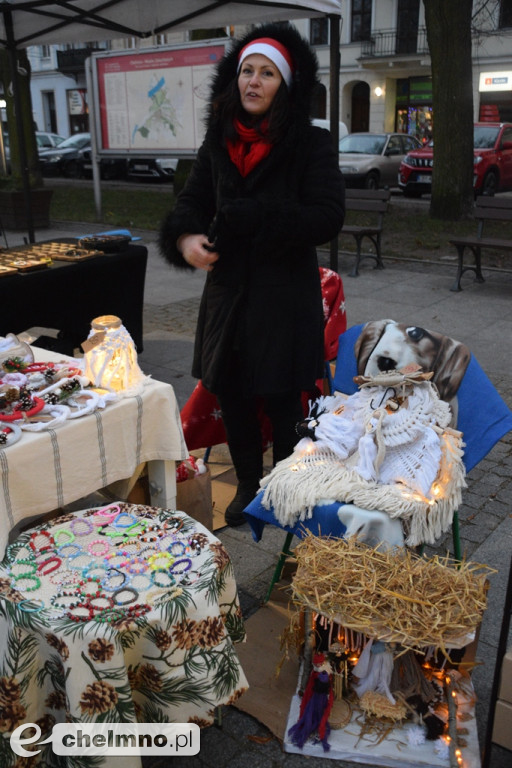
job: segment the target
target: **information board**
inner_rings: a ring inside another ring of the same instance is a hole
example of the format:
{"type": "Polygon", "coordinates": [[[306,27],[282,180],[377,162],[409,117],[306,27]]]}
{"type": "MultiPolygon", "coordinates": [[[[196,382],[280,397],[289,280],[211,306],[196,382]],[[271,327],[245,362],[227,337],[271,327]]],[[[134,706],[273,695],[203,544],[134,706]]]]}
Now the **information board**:
{"type": "Polygon", "coordinates": [[[208,104],[211,80],[215,66],[225,53],[225,43],[206,44],[123,52],[119,54],[93,55],[93,66],[98,152],[153,155],[164,154],[193,154],[200,147],[205,131],[205,117],[208,104]]]}

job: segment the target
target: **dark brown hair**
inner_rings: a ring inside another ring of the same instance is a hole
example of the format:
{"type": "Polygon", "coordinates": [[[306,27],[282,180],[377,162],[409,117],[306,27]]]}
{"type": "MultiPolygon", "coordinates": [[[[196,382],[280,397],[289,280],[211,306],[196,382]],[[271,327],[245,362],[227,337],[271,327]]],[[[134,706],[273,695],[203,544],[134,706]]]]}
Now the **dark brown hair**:
{"type": "MultiPolygon", "coordinates": [[[[220,126],[223,139],[236,139],[236,130],[233,123],[236,118],[246,124],[248,116],[241,106],[238,84],[238,76],[230,82],[225,90],[214,99],[212,105],[212,111],[220,126]]],[[[289,89],[283,79],[277,90],[269,110],[266,114],[258,117],[255,123],[250,124],[258,130],[264,119],[268,120],[268,127],[264,134],[273,144],[277,143],[284,134],[290,119],[290,99],[293,86],[289,89]]]]}

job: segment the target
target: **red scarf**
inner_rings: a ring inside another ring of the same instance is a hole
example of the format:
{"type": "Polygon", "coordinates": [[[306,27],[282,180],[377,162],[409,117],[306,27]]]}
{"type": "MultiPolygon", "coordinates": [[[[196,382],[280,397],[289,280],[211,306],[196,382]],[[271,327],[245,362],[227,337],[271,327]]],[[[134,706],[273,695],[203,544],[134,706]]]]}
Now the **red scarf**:
{"type": "MultiPolygon", "coordinates": [[[[247,176],[258,164],[262,160],[271,152],[272,145],[260,131],[246,126],[237,119],[234,123],[238,136],[235,141],[227,140],[227,146],[231,161],[234,163],[243,177],[247,176]]],[[[265,121],[261,128],[264,133],[267,126],[265,121]]]]}

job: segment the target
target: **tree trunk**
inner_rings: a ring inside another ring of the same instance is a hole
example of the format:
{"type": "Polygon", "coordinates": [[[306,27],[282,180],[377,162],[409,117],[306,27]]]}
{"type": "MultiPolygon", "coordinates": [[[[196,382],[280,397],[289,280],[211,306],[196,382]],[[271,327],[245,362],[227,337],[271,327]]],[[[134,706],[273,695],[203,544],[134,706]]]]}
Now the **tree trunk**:
{"type": "MultiPolygon", "coordinates": [[[[30,65],[25,49],[19,49],[16,53],[18,65],[18,84],[23,115],[24,137],[26,152],[26,158],[31,188],[42,186],[43,182],[39,166],[35,129],[32,113],[32,105],[30,89],[30,65]]],[[[22,164],[20,150],[21,137],[18,132],[17,127],[9,53],[6,49],[0,49],[0,76],[2,80],[6,104],[7,123],[10,148],[10,163],[13,186],[19,189],[22,187],[22,164]]]]}
{"type": "Polygon", "coordinates": [[[473,117],[471,21],[473,0],[458,0],[454,3],[443,0],[423,0],[425,9],[425,19],[432,66],[434,158],[430,217],[446,220],[456,220],[470,216],[474,200],[473,183],[473,117]]]}

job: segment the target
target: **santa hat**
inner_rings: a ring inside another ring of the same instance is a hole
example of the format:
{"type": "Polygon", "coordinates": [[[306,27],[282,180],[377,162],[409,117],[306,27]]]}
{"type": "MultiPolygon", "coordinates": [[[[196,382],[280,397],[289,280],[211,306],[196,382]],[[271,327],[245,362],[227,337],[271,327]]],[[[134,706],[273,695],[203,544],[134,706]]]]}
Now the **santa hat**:
{"type": "Polygon", "coordinates": [[[288,87],[290,87],[293,77],[293,61],[290,53],[286,47],[276,40],[272,38],[259,38],[252,41],[242,48],[238,58],[238,71],[240,71],[241,65],[245,58],[252,54],[262,54],[275,64],[288,87]]]}

